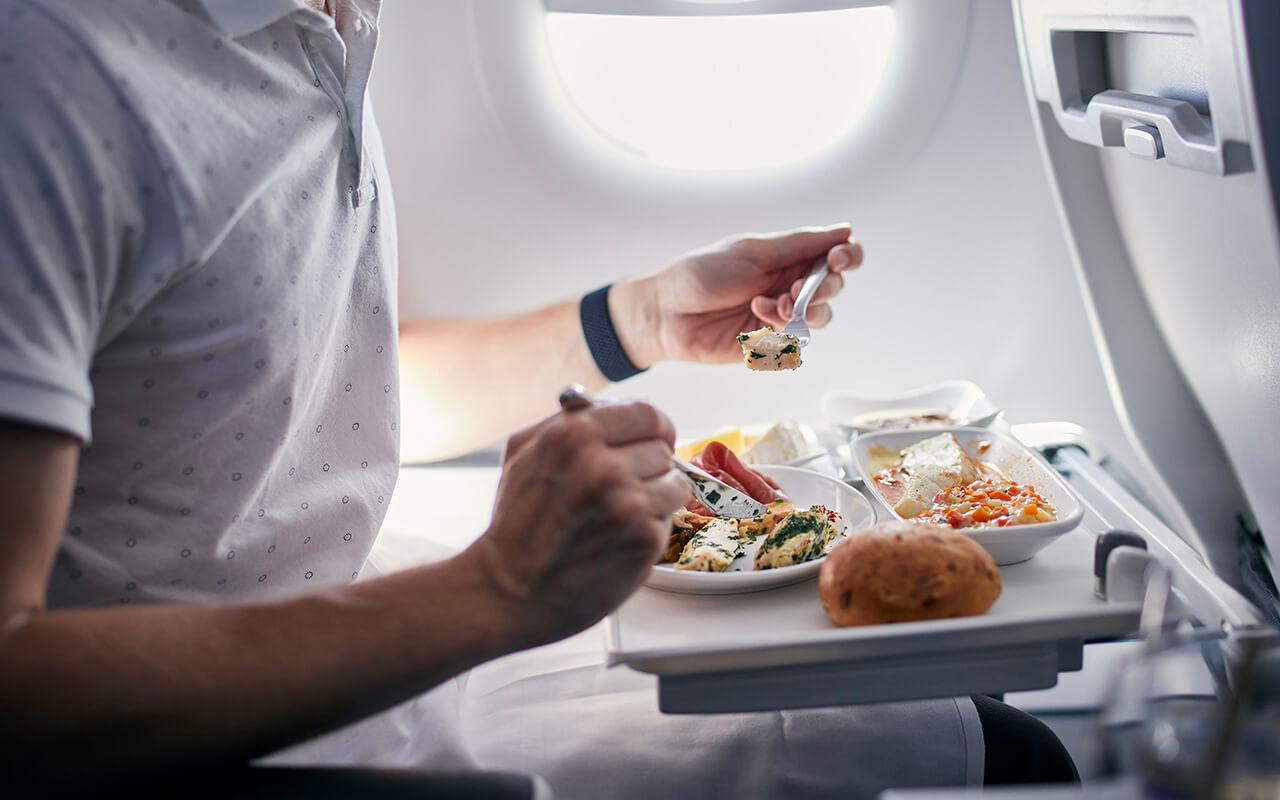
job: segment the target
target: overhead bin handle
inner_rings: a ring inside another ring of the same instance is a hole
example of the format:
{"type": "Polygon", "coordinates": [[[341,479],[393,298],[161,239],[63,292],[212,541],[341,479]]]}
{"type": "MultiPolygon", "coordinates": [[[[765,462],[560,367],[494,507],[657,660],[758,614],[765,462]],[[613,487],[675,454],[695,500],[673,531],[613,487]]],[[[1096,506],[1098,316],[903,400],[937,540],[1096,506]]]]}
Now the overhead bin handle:
{"type": "Polygon", "coordinates": [[[1063,127],[1067,134],[1078,141],[1102,147],[1121,146],[1137,157],[1147,159],[1165,158],[1170,164],[1223,175],[1223,155],[1215,139],[1212,123],[1188,102],[1115,90],[1105,90],[1094,95],[1083,110],[1078,108],[1067,109],[1067,118],[1078,117],[1063,127]]]}

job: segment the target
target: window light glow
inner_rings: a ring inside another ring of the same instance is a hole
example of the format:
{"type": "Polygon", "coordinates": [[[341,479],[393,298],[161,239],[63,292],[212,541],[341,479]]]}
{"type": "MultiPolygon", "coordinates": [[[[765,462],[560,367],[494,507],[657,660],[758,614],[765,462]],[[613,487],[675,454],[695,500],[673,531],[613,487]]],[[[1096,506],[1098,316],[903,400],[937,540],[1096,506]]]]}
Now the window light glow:
{"type": "Polygon", "coordinates": [[[655,17],[550,12],[546,17],[551,55],[567,93],[582,114],[603,133],[658,166],[694,170],[747,170],[774,167],[803,160],[827,149],[848,135],[865,115],[886,72],[894,30],[893,10],[885,5],[834,11],[765,15],[689,17],[655,17]]]}

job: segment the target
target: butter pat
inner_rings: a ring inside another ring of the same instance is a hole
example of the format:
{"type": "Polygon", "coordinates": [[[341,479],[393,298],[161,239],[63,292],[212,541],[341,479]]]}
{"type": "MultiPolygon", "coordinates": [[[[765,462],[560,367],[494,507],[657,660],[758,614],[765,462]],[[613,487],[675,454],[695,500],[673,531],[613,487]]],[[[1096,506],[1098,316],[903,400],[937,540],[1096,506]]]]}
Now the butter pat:
{"type": "Polygon", "coordinates": [[[798,368],[801,364],[799,340],[794,336],[774,332],[771,327],[766,326],[754,331],[741,333],[736,338],[742,348],[745,363],[748,368],[761,371],[792,370],[798,368]]]}

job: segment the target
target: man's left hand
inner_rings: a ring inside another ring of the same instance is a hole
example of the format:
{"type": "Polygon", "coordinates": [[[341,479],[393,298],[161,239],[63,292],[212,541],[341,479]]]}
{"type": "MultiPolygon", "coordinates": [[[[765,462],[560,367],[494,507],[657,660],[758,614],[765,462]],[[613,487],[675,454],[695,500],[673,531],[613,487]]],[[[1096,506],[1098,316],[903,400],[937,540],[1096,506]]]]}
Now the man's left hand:
{"type": "Polygon", "coordinates": [[[806,316],[810,328],[822,328],[833,318],[828,301],[844,287],[842,273],[860,266],[864,252],[846,224],[825,228],[809,228],[779,233],[750,235],[726,239],[708,248],[685,255],[665,269],[647,277],[616,283],[609,295],[609,309],[622,346],[636,367],[647,367],[664,359],[709,363],[729,363],[742,357],[736,334],[768,325],[779,331],[789,320],[799,288],[816,259],[825,255],[830,271],[811,300],[806,316]]]}

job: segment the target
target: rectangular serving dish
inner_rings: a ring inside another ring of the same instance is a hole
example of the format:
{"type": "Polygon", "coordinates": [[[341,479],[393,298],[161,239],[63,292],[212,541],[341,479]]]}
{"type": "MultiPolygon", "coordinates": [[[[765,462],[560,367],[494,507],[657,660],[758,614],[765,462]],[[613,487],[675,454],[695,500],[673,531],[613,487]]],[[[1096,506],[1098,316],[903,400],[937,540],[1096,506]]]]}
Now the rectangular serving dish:
{"type": "Polygon", "coordinates": [[[1059,536],[1079,525],[1084,513],[1081,501],[1057,472],[1037,453],[1010,436],[988,428],[968,427],[948,427],[914,430],[875,431],[858,435],[851,441],[851,455],[855,466],[865,482],[867,493],[885,518],[901,518],[880,495],[873,479],[878,464],[873,447],[897,452],[921,440],[950,432],[970,458],[995,466],[1005,477],[1021,484],[1031,484],[1055,507],[1057,519],[1051,522],[1007,526],[1002,528],[967,528],[963,530],[988,551],[999,565],[1013,564],[1029,559],[1059,536]]]}

